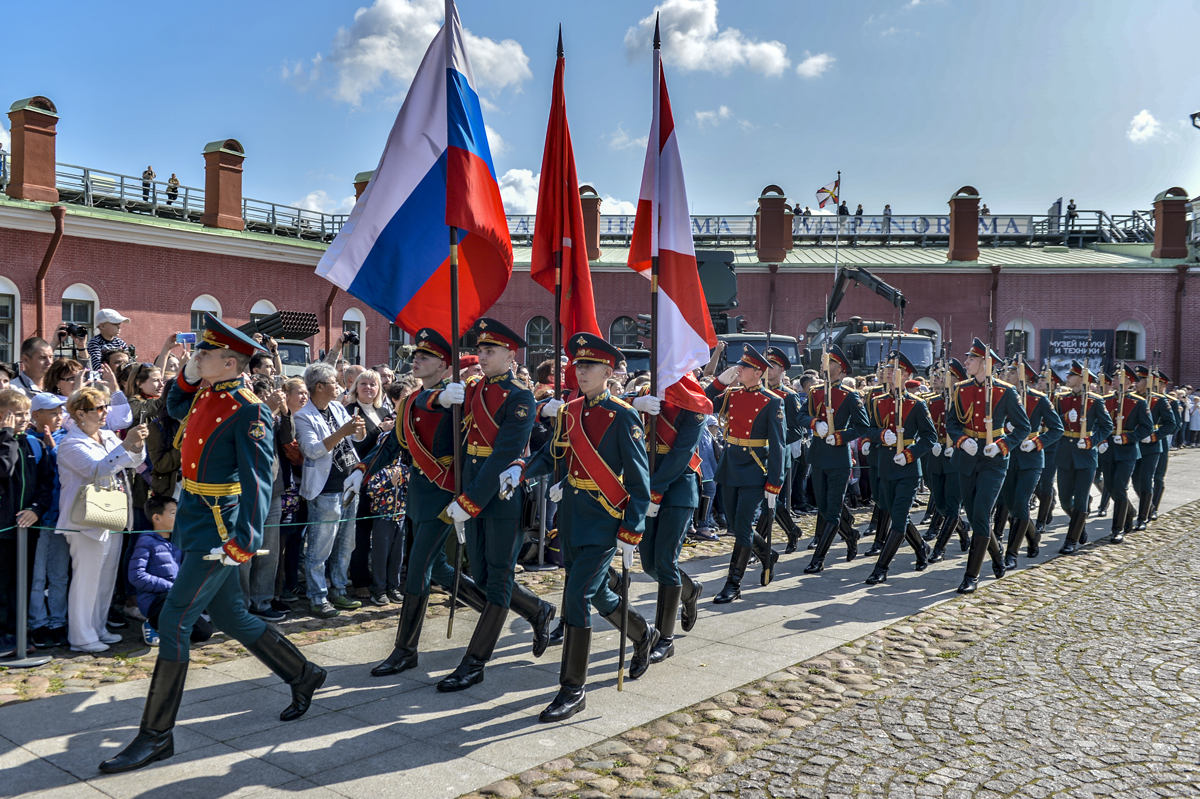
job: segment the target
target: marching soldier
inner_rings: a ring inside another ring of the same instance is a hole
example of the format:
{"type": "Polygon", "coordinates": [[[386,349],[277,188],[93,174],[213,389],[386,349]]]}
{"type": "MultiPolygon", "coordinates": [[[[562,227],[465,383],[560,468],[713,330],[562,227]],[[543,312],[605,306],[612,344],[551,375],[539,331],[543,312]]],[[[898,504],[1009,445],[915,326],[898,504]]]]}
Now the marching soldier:
{"type": "Polygon", "coordinates": [[[237,330],[206,313],[204,333],[194,355],[168,390],[167,412],[184,423],[176,440],[181,441],[183,484],[172,541],[185,553],[175,582],[169,592],[159,620],[159,651],[138,734],[124,750],[99,766],[105,773],[127,772],[174,755],[173,730],[187,675],[191,629],[202,612],[207,612],[216,627],[231,635],[291,687],[291,704],[279,715],[282,722],[298,719],[309,709],[313,695],[325,680],[327,671],[307,660],[278,630],[248,612],[240,586],[238,565],[249,561],[257,553],[270,504],[274,458],[273,415],[245,385],[242,378],[252,354],[267,350],[237,330]]]}
{"type": "MultiPolygon", "coordinates": [[[[804,571],[810,574],[821,572],[833,538],[840,528],[840,519],[851,468],[850,442],[871,427],[866,412],[858,393],[841,388],[840,380],[851,373],[850,363],[839,347],[833,345],[828,348],[828,367],[824,369],[825,385],[812,390],[801,414],[801,424],[815,432],[810,451],[813,484],[818,510],[817,522],[818,544],[811,561],[804,571]]],[[[852,561],[857,554],[857,533],[851,528],[847,539],[847,562],[852,561]]]]}
{"type": "Polygon", "coordinates": [[[744,345],[740,360],[714,380],[706,390],[725,429],[725,449],[719,462],[715,478],[721,488],[725,515],[735,539],[727,580],[723,588],[713,599],[716,604],[728,604],[740,596],[741,582],[752,551],[758,556],[763,568],[760,582],[764,587],[771,581],[774,567],[779,555],[754,529],[755,512],[760,509],[772,518],[783,481],[784,415],[782,400],[763,385],[762,378],[770,365],[751,345],[744,345]]]}
{"type": "Polygon", "coordinates": [[[992,512],[1006,473],[1009,453],[1018,447],[1031,430],[1029,420],[1012,386],[990,376],[990,364],[996,357],[980,339],[975,338],[964,365],[969,378],[956,386],[953,411],[947,414],[947,432],[955,441],[956,453],[952,461],[959,474],[963,502],[972,531],[971,545],[965,576],[958,593],[972,593],[976,590],[985,550],[991,554],[993,573],[998,580],[1004,576],[1005,569],[999,543],[993,534],[990,524],[992,512]]]}
{"type": "Polygon", "coordinates": [[[767,388],[782,400],[785,415],[784,424],[785,445],[783,451],[783,488],[775,508],[774,518],[786,534],[788,542],[783,554],[795,553],[802,533],[792,516],[790,508],[794,475],[804,430],[799,421],[800,411],[800,398],[787,379],[787,370],[791,368],[791,361],[780,347],[767,347],[764,353],[768,366],[766,378],[767,388]]]}
{"type": "MultiPolygon", "coordinates": [[[[860,448],[860,456],[866,464],[866,473],[874,507],[871,520],[863,535],[874,532],[873,543],[865,555],[874,556],[882,552],[891,527],[891,519],[890,508],[881,500],[879,484],[881,450],[868,447],[865,451],[860,448]]],[[[878,400],[887,394],[884,375],[885,359],[881,351],[876,374],[876,383],[860,395],[868,421],[872,427],[880,427],[875,407],[878,400]]]]}
{"type": "Polygon", "coordinates": [[[938,484],[939,469],[941,473],[942,496],[941,521],[939,530],[929,529],[935,544],[929,559],[931,563],[942,562],[951,534],[958,533],[961,551],[966,552],[970,547],[970,540],[960,514],[962,504],[960,480],[952,459],[955,450],[954,441],[946,430],[947,412],[953,409],[955,385],[966,379],[966,372],[961,362],[956,358],[950,358],[946,364],[945,373],[938,376],[940,396],[929,403],[929,411],[939,438],[931,450],[931,458],[937,465],[933,466],[933,485],[938,484]]]}
{"type": "MultiPolygon", "coordinates": [[[[398,630],[392,654],[370,672],[375,676],[389,676],[417,667],[418,645],[433,581],[450,590],[456,575],[445,555],[446,543],[453,527],[439,517],[454,498],[453,435],[452,415],[444,412],[456,396],[462,399],[464,386],[450,383],[451,345],[433,328],[422,328],[415,336],[417,343],[412,358],[412,374],[421,381],[423,391],[411,393],[397,413],[398,421],[393,433],[385,436],[363,463],[367,479],[395,461],[403,450],[413,462],[407,496],[406,517],[410,524],[412,540],[398,630]],[[419,404],[422,398],[435,404],[433,408],[419,404]]],[[[510,608],[534,627],[533,655],[540,658],[548,644],[549,626],[557,610],[517,582],[513,583],[510,608]]],[[[488,600],[470,576],[459,573],[459,599],[482,615],[488,600]]]]}
{"type": "MultiPolygon", "coordinates": [[[[1055,486],[1057,471],[1057,453],[1063,438],[1061,434],[1056,439],[1043,447],[1044,466],[1035,491],[1035,496],[1038,501],[1038,510],[1033,535],[1028,537],[1027,558],[1037,557],[1040,551],[1040,541],[1052,519],[1055,502],[1055,486]]],[[[1046,394],[1052,408],[1057,416],[1057,394],[1062,390],[1062,381],[1046,361],[1037,387],[1046,394]]]]}
{"type": "Polygon", "coordinates": [[[650,503],[639,549],[643,571],[658,583],[655,626],[661,635],[649,657],[650,663],[658,663],[674,654],[674,627],[682,603],[681,625],[684,631],[691,631],[697,619],[697,605],[703,590],[702,585],[680,569],[678,561],[689,523],[699,502],[699,473],[701,461],[697,452],[707,413],[697,413],[649,394],[648,387],[632,401],[633,407],[645,416],[658,416],[654,424],[656,456],[655,470],[650,478],[650,503]]]}
{"type": "Polygon", "coordinates": [[[1117,365],[1114,381],[1115,391],[1104,398],[1106,409],[1113,420],[1113,432],[1109,439],[1099,445],[1099,468],[1104,474],[1105,488],[1113,501],[1113,512],[1111,542],[1120,544],[1134,527],[1134,513],[1128,497],[1128,489],[1137,464],[1142,461],[1141,446],[1153,447],[1153,424],[1146,400],[1133,391],[1137,375],[1132,367],[1123,362],[1117,365]]]}
{"type": "Polygon", "coordinates": [[[1154,427],[1149,445],[1142,447],[1143,459],[1135,470],[1134,482],[1139,501],[1136,529],[1145,530],[1148,521],[1156,520],[1158,504],[1161,498],[1165,471],[1165,463],[1169,456],[1170,436],[1178,430],[1180,422],[1169,398],[1165,394],[1155,390],[1160,376],[1163,383],[1167,383],[1165,374],[1156,369],[1151,381],[1151,370],[1143,365],[1135,369],[1138,380],[1136,386],[1138,393],[1146,398],[1154,427]]]}
{"type": "Polygon", "coordinates": [[[560,691],[539,717],[541,722],[563,721],[586,708],[585,687],[590,649],[592,606],[619,631],[623,615],[627,614],[627,634],[634,645],[629,677],[636,678],[645,673],[660,633],[609,586],[608,568],[619,548],[625,568],[630,568],[634,551],[642,539],[645,517],[651,503],[647,453],[640,416],[630,405],[610,395],[605,386],[622,354],[608,342],[590,333],[574,334],[566,346],[575,366],[580,395],[559,409],[553,437],[526,463],[519,459],[499,477],[501,493],[514,489],[522,480],[559,472],[556,467],[561,460],[567,477],[550,488],[551,499],[559,503],[558,522],[567,573],[563,594],[563,614],[566,624],[560,672],[560,691]]]}
{"type": "MultiPolygon", "coordinates": [[[[1046,395],[1029,386],[1038,382],[1039,373],[1022,358],[1012,361],[1009,379],[1016,387],[1030,424],[1030,434],[1011,455],[1001,493],[1002,503],[1010,520],[1010,527],[1005,555],[1005,569],[1011,570],[1017,567],[1017,554],[1023,541],[1028,541],[1028,551],[1037,554],[1040,550],[1040,533],[1036,531],[1030,518],[1030,502],[1045,466],[1044,454],[1047,447],[1057,442],[1062,435],[1064,425],[1046,395]]],[[[1002,526],[997,534],[1004,532],[1002,526]]]]}
{"type": "Polygon", "coordinates": [[[523,497],[520,491],[508,496],[499,496],[499,474],[522,455],[527,446],[537,410],[532,393],[513,378],[512,370],[517,351],[527,344],[518,334],[492,318],[481,317],[474,325],[479,363],[484,376],[471,378],[463,393],[449,388],[421,393],[417,402],[424,408],[442,407],[444,412],[459,402],[464,406],[463,430],[466,442],[462,472],[463,485],[445,511],[445,519],[463,525],[473,573],[487,600],[462,661],[454,671],[438,683],[437,690],[447,692],[461,691],[482,681],[484,669],[503,630],[515,584],[515,566],[523,538],[519,526],[523,497]]]}
{"type": "Polygon", "coordinates": [[[889,364],[885,371],[886,391],[875,400],[874,413],[878,424],[864,432],[864,445],[879,451],[878,503],[890,514],[891,527],[876,566],[866,581],[870,586],[886,581],[890,563],[899,548],[901,540],[907,540],[916,553],[916,571],[923,571],[928,566],[928,548],[909,516],[921,476],[921,458],[931,450],[938,437],[924,401],[904,389],[904,381],[917,372],[910,359],[898,349],[888,354],[889,364]]]}
{"type": "Polygon", "coordinates": [[[1085,528],[1090,492],[1098,462],[1097,446],[1112,433],[1112,422],[1102,398],[1086,389],[1090,374],[1086,366],[1077,361],[1073,361],[1066,380],[1068,391],[1056,396],[1056,408],[1064,424],[1064,440],[1058,449],[1056,460],[1059,498],[1069,517],[1069,527],[1060,554],[1073,554],[1081,543],[1087,543],[1085,528]]]}

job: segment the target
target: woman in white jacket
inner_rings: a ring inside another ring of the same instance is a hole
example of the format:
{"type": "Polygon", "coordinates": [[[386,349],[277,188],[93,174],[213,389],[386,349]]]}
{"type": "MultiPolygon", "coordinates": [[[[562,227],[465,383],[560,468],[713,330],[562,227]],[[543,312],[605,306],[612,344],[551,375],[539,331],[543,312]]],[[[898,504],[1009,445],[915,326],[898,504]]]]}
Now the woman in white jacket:
{"type": "Polygon", "coordinates": [[[109,398],[104,392],[93,388],[84,388],[73,393],[66,406],[74,424],[56,449],[61,488],[59,523],[69,543],[72,566],[72,577],[68,595],[68,637],[72,650],[93,653],[104,651],[122,638],[108,631],[105,624],[119,565],[121,546],[109,530],[96,528],[77,529],[71,519],[76,497],[83,486],[91,484],[128,491],[121,469],[138,466],[144,459],[144,443],[148,430],[143,423],[130,428],[123,443],[113,432],[105,429],[109,408],[109,398]]]}

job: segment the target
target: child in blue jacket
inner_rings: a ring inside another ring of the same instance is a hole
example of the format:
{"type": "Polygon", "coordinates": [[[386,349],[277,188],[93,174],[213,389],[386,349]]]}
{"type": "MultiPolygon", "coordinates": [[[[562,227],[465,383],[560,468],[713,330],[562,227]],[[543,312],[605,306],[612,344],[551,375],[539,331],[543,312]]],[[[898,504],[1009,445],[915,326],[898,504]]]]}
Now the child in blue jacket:
{"type": "MultiPolygon", "coordinates": [[[[177,502],[170,496],[154,495],[147,500],[144,511],[153,529],[140,535],[130,556],[128,575],[129,584],[136,590],[138,608],[147,619],[143,624],[143,638],[148,646],[158,645],[157,628],[160,614],[168,593],[177,577],[182,554],[180,549],[170,541],[175,521],[177,502]]],[[[206,641],[213,635],[214,627],[203,614],[192,628],[191,640],[194,644],[206,641]]]]}

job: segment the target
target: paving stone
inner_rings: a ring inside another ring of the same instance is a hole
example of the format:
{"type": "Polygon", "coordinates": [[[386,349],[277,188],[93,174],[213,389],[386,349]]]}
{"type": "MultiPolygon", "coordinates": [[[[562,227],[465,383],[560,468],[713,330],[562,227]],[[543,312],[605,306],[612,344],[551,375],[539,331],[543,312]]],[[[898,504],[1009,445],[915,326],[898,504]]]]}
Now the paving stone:
{"type": "Polygon", "coordinates": [[[479,790],[480,794],[500,797],[500,799],[516,799],[521,796],[521,788],[515,783],[509,780],[505,780],[484,787],[479,790]]]}

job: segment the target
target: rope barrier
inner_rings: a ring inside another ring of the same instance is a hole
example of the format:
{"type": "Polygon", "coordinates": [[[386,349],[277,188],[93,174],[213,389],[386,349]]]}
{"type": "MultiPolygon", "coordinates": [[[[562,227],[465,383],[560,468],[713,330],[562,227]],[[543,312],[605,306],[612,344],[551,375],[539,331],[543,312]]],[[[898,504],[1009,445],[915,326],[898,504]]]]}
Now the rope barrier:
{"type": "MultiPolygon", "coordinates": [[[[394,518],[394,514],[380,514],[378,515],[348,517],[316,522],[312,521],[307,522],[303,525],[316,524],[339,524],[346,521],[375,519],[380,518],[394,518]]],[[[85,532],[84,530],[69,528],[33,525],[23,529],[32,530],[47,530],[62,533],[74,533],[85,532]]],[[[145,532],[152,532],[152,530],[109,530],[113,534],[139,534],[145,532]]],[[[298,522],[282,522],[277,524],[263,525],[264,529],[268,527],[301,526],[298,522]]],[[[17,529],[18,525],[11,525],[0,529],[0,533],[6,532],[17,529]]]]}

